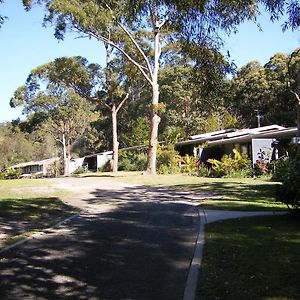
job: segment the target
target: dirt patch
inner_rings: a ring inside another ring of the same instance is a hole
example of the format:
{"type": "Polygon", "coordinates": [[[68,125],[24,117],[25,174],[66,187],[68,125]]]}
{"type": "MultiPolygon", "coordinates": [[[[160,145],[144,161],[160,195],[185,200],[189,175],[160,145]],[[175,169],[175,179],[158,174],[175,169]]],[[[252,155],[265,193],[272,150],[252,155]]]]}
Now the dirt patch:
{"type": "Polygon", "coordinates": [[[12,188],[11,191],[20,194],[38,194],[42,194],[53,193],[57,192],[57,188],[49,186],[40,186],[36,187],[28,187],[16,188],[12,188]]]}

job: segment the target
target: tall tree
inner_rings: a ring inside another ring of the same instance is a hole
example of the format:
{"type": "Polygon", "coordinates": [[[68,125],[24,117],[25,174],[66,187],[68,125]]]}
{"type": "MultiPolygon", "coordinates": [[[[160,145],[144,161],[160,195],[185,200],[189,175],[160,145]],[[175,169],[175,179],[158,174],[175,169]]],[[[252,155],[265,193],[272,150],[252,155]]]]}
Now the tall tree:
{"type": "Polygon", "coordinates": [[[276,124],[284,126],[295,126],[297,115],[296,111],[297,97],[294,96],[298,94],[298,72],[299,68],[300,54],[294,51],[292,55],[280,53],[274,54],[264,66],[255,61],[249,63],[238,71],[236,76],[231,82],[231,91],[229,105],[234,112],[238,115],[241,125],[248,127],[256,127],[258,123],[257,117],[261,118],[261,125],[265,125],[276,124]]]}
{"type": "Polygon", "coordinates": [[[111,115],[112,129],[113,160],[112,169],[113,173],[116,173],[118,170],[118,153],[119,149],[117,116],[119,111],[123,107],[129,96],[129,92],[125,93],[122,85],[116,73],[114,72],[112,64],[112,53],[114,49],[112,46],[105,42],[106,59],[105,80],[103,86],[104,88],[101,92],[97,93],[97,96],[91,99],[108,109],[111,115]]]}
{"type": "Polygon", "coordinates": [[[160,0],[126,1],[70,0],[22,0],[26,7],[30,8],[33,3],[45,4],[48,12],[44,20],[56,24],[55,37],[62,39],[68,28],[96,39],[110,45],[119,51],[134,65],[150,84],[152,91],[152,97],[150,110],[151,116],[150,137],[149,141],[147,169],[148,173],[156,173],[156,156],[158,132],[158,126],[160,122],[158,73],[160,68],[160,61],[162,50],[170,43],[179,42],[184,45],[181,49],[189,48],[192,43],[194,54],[198,56],[204,53],[203,49],[215,49],[219,46],[220,40],[217,33],[219,28],[227,31],[234,30],[239,23],[246,19],[254,20],[259,11],[259,3],[263,4],[270,11],[272,18],[278,18],[286,7],[289,17],[285,24],[293,28],[299,26],[300,4],[294,0],[268,1],[264,0],[234,1],[223,0],[217,1],[164,1],[160,0]],[[153,43],[152,52],[146,53],[136,37],[141,35],[153,43]],[[111,34],[119,31],[123,32],[131,42],[131,47],[135,49],[133,56],[124,45],[124,39],[117,34],[111,34]],[[138,55],[142,60],[135,59],[138,55]]]}
{"type": "Polygon", "coordinates": [[[43,128],[50,133],[61,143],[63,151],[64,167],[64,175],[69,176],[69,162],[71,155],[71,148],[74,143],[86,133],[93,118],[92,117],[92,108],[87,101],[78,94],[84,90],[90,91],[90,83],[86,78],[87,74],[82,71],[75,62],[83,59],[78,57],[71,59],[62,58],[34,69],[28,77],[25,85],[17,89],[10,103],[12,107],[23,106],[23,113],[28,114],[33,112],[44,116],[43,128]],[[62,77],[70,85],[63,84],[62,77]],[[75,72],[70,72],[70,69],[75,72]]]}
{"type": "Polygon", "coordinates": [[[7,124],[0,124],[0,171],[1,171],[14,164],[15,164],[33,159],[34,147],[33,143],[30,139],[29,133],[23,133],[18,126],[13,126],[15,125],[9,123],[7,124]]]}
{"type": "MultiPolygon", "coordinates": [[[[218,24],[222,26],[218,20],[224,12],[217,11],[220,7],[211,12],[212,6],[206,10],[204,3],[190,3],[183,1],[176,1],[172,4],[168,1],[146,1],[142,2],[128,1],[115,1],[110,3],[99,1],[77,1],[56,0],[52,1],[36,1],[46,3],[49,12],[44,20],[56,23],[56,38],[62,38],[68,28],[70,28],[93,37],[117,49],[135,66],[150,84],[152,91],[152,96],[150,112],[151,116],[150,137],[149,144],[147,169],[149,173],[156,173],[156,153],[158,130],[158,126],[160,122],[158,73],[159,71],[162,48],[172,41],[191,38],[192,28],[201,29],[201,33],[193,36],[202,43],[209,41],[208,33],[215,36],[215,31],[211,29],[218,24]],[[138,36],[153,42],[152,52],[147,52],[139,42],[138,36]],[[117,34],[121,30],[132,44],[129,50],[128,45],[124,46],[124,38],[117,34]]],[[[28,8],[34,1],[25,1],[28,8]]],[[[211,47],[213,42],[218,39],[210,39],[211,47]]]]}

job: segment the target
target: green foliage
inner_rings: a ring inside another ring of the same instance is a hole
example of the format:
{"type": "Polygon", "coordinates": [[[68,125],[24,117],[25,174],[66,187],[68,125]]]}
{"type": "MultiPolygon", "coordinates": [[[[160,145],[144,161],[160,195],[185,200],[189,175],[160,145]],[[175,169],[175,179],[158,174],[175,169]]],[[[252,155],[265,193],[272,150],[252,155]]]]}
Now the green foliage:
{"type": "Polygon", "coordinates": [[[126,151],[119,151],[119,164],[118,168],[119,170],[132,171],[142,171],[146,169],[147,160],[147,156],[146,154],[142,152],[126,151]]]}
{"type": "Polygon", "coordinates": [[[283,158],[285,159],[280,159],[274,162],[272,166],[273,167],[272,180],[276,181],[281,182],[288,176],[289,171],[290,159],[288,158],[283,158]]]}
{"type": "Polygon", "coordinates": [[[241,154],[238,150],[234,149],[233,150],[233,157],[232,157],[228,155],[224,155],[221,159],[221,161],[219,161],[215,159],[209,159],[208,162],[212,164],[212,171],[213,169],[212,175],[218,177],[224,177],[222,176],[231,177],[247,177],[251,176],[251,161],[248,157],[241,154]]]}
{"type": "Polygon", "coordinates": [[[185,155],[181,160],[180,171],[183,173],[187,173],[190,175],[198,175],[199,168],[198,167],[197,163],[198,159],[197,158],[193,156],[185,155]]]}
{"type": "Polygon", "coordinates": [[[198,165],[197,176],[202,177],[211,177],[211,171],[205,164],[201,163],[198,165]]]}
{"type": "Polygon", "coordinates": [[[33,159],[34,151],[36,145],[34,145],[29,134],[21,132],[18,126],[13,126],[10,124],[1,124],[0,127],[0,171],[6,169],[6,168],[15,164],[33,159]]]}
{"type": "Polygon", "coordinates": [[[244,127],[257,127],[257,113],[254,111],[258,109],[264,117],[261,121],[261,125],[277,124],[284,126],[295,126],[296,122],[296,98],[292,95],[291,91],[297,91],[300,52],[298,53],[296,48],[292,55],[288,55],[280,53],[273,55],[270,59],[268,63],[263,66],[257,61],[253,61],[244,66],[238,71],[236,76],[231,82],[231,94],[227,96],[229,98],[227,102],[230,109],[234,114],[238,116],[240,121],[244,127]]]}
{"type": "Polygon", "coordinates": [[[1,173],[0,174],[0,179],[19,179],[21,175],[22,174],[21,169],[8,169],[6,170],[1,173]]]}
{"type": "Polygon", "coordinates": [[[109,161],[107,161],[104,165],[99,168],[98,167],[98,172],[111,172],[112,170],[112,163],[110,159],[109,161]]]}
{"type": "Polygon", "coordinates": [[[175,150],[173,145],[163,145],[158,147],[157,156],[157,169],[159,174],[175,174],[180,172],[180,163],[181,159],[177,151],[175,150]]]}
{"type": "Polygon", "coordinates": [[[125,141],[126,145],[131,146],[146,145],[148,141],[149,131],[150,129],[149,124],[149,120],[144,117],[141,117],[141,116],[131,122],[131,128],[130,132],[124,132],[122,135],[123,140],[125,141]]]}
{"type": "Polygon", "coordinates": [[[300,161],[299,156],[298,158],[289,160],[288,165],[283,167],[285,176],[282,179],[282,185],[279,186],[277,190],[276,197],[277,200],[287,205],[291,212],[298,214],[300,214],[300,188],[299,190],[300,182],[300,161]]]}

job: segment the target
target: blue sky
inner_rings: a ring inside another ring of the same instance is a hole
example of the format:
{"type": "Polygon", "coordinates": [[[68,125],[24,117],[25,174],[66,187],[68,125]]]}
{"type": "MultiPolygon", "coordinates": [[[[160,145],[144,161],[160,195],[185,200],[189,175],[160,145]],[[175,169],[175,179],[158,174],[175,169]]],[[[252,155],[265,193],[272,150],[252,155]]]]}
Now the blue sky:
{"type": "MultiPolygon", "coordinates": [[[[21,0],[6,0],[4,4],[0,4],[0,14],[8,16],[8,19],[0,30],[0,39],[1,43],[0,52],[0,122],[5,121],[10,121],[21,116],[21,109],[12,109],[9,105],[9,101],[16,89],[24,83],[28,75],[32,69],[42,64],[61,56],[69,56],[80,55],[85,57],[91,62],[96,62],[102,64],[104,61],[102,45],[94,40],[86,39],[75,39],[75,36],[67,35],[65,41],[59,42],[53,37],[53,28],[46,28],[42,27],[43,10],[38,7],[29,12],[25,12],[21,4],[21,0]]],[[[271,56],[278,52],[290,53],[296,48],[300,46],[300,31],[294,32],[289,31],[282,34],[280,23],[269,23],[267,16],[263,15],[259,20],[264,31],[259,31],[256,25],[252,23],[242,24],[239,28],[239,32],[226,40],[224,51],[229,51],[232,59],[239,68],[252,60],[257,60],[264,64],[268,61],[271,56]]]]}

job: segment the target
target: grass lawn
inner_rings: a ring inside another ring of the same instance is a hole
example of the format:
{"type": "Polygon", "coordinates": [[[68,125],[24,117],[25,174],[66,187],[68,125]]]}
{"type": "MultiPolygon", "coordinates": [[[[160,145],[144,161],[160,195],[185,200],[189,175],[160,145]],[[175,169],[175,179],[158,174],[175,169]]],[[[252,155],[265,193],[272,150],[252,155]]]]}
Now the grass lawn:
{"type": "Polygon", "coordinates": [[[117,176],[111,173],[94,173],[93,176],[104,177],[108,177],[120,181],[133,184],[152,186],[169,187],[191,192],[191,194],[200,194],[204,192],[210,195],[201,203],[204,208],[214,209],[231,210],[287,210],[285,205],[275,201],[275,192],[277,183],[271,181],[266,179],[257,179],[247,178],[243,179],[229,178],[208,178],[188,176],[184,174],[168,175],[141,175],[141,172],[118,172],[117,176]]]}
{"type": "Polygon", "coordinates": [[[0,239],[0,244],[7,245],[29,235],[37,230],[47,228],[74,213],[74,209],[64,204],[60,199],[61,197],[66,195],[65,191],[52,188],[50,182],[47,180],[21,179],[23,180],[0,180],[0,213],[1,231],[0,233],[5,234],[5,238],[0,239]]]}
{"type": "Polygon", "coordinates": [[[205,241],[204,254],[199,276],[197,295],[198,299],[203,299],[207,300],[214,299],[240,299],[285,300],[300,299],[300,221],[286,215],[284,216],[276,216],[245,218],[240,219],[223,221],[206,225],[205,230],[205,241]]]}

